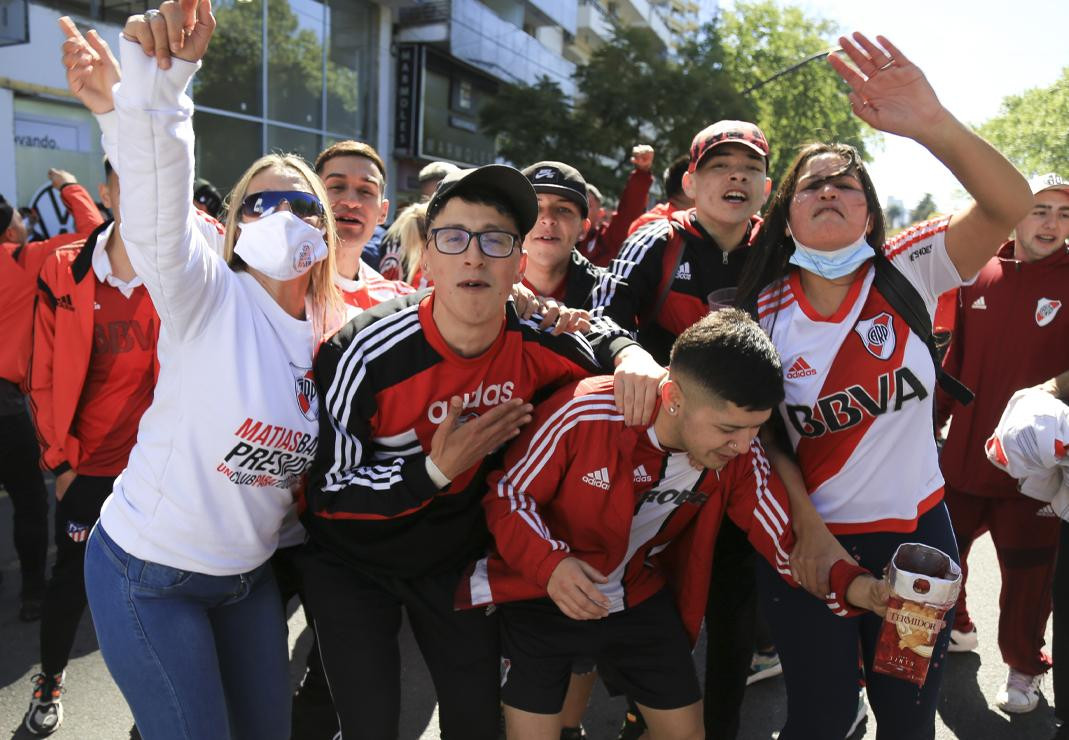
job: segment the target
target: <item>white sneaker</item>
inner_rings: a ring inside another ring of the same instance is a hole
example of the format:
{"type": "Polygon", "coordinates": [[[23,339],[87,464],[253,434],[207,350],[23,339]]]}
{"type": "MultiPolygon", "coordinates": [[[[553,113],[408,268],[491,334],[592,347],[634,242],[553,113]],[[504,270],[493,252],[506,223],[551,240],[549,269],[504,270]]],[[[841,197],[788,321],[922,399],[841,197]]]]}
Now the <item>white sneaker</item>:
{"type": "Polygon", "coordinates": [[[1028,713],[1035,709],[1039,700],[1039,692],[1043,678],[1042,674],[1034,676],[1022,673],[1010,668],[1006,685],[999,692],[996,699],[998,707],[1008,713],[1028,713]]]}
{"type": "Polygon", "coordinates": [[[956,629],[952,629],[948,646],[948,652],[957,653],[975,651],[978,646],[978,632],[974,625],[973,630],[966,632],[962,632],[956,629]]]}
{"type": "Polygon", "coordinates": [[[864,722],[867,716],[867,706],[865,698],[865,688],[859,689],[857,712],[856,716],[845,737],[851,738],[863,721],[864,722]]]}

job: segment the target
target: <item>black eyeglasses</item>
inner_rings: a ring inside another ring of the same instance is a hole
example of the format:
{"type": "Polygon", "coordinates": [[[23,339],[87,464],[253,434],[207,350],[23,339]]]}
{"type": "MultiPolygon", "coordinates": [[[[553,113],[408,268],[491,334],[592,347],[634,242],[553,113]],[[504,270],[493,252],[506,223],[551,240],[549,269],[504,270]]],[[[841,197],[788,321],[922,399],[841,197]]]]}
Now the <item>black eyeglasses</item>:
{"type": "Polygon", "coordinates": [[[322,203],[315,195],[301,191],[262,191],[248,195],[242,202],[241,211],[244,215],[253,218],[258,218],[268,211],[277,208],[282,201],[286,201],[294,215],[302,219],[314,216],[321,217],[326,214],[322,203]]]}
{"type": "Polygon", "coordinates": [[[496,258],[504,258],[511,255],[519,239],[519,235],[508,232],[495,230],[489,231],[475,232],[455,227],[444,227],[431,230],[430,236],[439,252],[452,255],[465,253],[472,238],[476,238],[480,251],[486,256],[496,258]]]}

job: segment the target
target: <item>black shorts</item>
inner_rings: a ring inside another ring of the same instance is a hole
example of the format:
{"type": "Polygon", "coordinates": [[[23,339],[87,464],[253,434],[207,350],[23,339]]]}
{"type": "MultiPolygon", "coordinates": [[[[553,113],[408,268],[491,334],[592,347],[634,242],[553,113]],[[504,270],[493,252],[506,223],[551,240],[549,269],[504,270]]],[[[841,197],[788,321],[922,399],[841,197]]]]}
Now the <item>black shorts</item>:
{"type": "Polygon", "coordinates": [[[508,706],[532,713],[555,714],[561,712],[574,660],[581,657],[593,657],[604,680],[642,705],[663,710],[685,707],[700,700],[701,695],[688,637],[669,590],[663,589],[655,595],[633,607],[598,620],[574,620],[564,615],[549,598],[503,604],[500,609],[502,644],[502,701],[508,706]]]}

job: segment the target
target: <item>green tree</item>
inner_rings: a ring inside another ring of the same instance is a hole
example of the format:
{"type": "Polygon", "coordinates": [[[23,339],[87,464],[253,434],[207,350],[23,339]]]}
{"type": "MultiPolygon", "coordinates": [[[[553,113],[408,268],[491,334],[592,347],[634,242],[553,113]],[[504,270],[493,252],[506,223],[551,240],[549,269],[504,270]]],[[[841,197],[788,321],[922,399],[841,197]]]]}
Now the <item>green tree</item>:
{"type": "Polygon", "coordinates": [[[1051,171],[1063,173],[1069,160],[1069,67],[1065,67],[1058,80],[1048,87],[1029,89],[1020,94],[1006,97],[1002,102],[1000,113],[982,125],[978,131],[986,138],[1020,169],[1029,174],[1039,174],[1051,171]]]}
{"type": "Polygon", "coordinates": [[[716,37],[682,39],[676,57],[669,57],[653,31],[640,28],[616,28],[613,39],[595,52],[589,63],[575,71],[579,100],[571,107],[557,84],[545,78],[534,85],[506,85],[480,115],[483,130],[498,138],[499,154],[518,164],[556,157],[579,168],[587,179],[611,193],[619,190],[630,169],[630,152],[633,145],[648,142],[657,152],[656,167],[663,166],[688,149],[693,135],[707,124],[722,118],[749,118],[754,107],[737,93],[736,88],[723,69],[722,52],[716,37]]]}
{"type": "Polygon", "coordinates": [[[904,205],[896,199],[891,199],[884,209],[884,215],[888,230],[893,230],[902,226],[906,216],[904,205]]]}
{"type": "MultiPolygon", "coordinates": [[[[778,182],[800,147],[814,141],[837,141],[853,145],[866,156],[865,139],[873,135],[872,130],[852,114],[847,98],[848,88],[824,60],[816,60],[753,91],[749,96],[756,105],[756,121],[768,137],[771,149],[769,175],[778,182]]],[[[816,53],[835,47],[839,28],[831,21],[806,15],[800,7],[778,5],[771,0],[741,0],[720,15],[711,32],[719,36],[723,48],[725,71],[743,91],[816,53]]]]}
{"type": "Polygon", "coordinates": [[[918,223],[927,220],[938,210],[931,193],[926,193],[912,210],[909,217],[911,223],[918,223]]]}

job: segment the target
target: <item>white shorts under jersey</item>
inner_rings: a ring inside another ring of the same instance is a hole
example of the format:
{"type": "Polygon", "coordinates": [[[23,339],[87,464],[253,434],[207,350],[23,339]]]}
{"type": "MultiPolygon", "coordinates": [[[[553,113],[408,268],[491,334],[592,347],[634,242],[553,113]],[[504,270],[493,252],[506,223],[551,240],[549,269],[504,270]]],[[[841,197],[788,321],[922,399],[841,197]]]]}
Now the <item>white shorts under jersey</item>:
{"type": "MultiPolygon", "coordinates": [[[[917,518],[942,500],[943,483],[932,435],[935,370],[928,348],[872,286],[875,270],[870,264],[862,270],[835,316],[819,316],[802,292],[797,271],[764,289],[758,300],[759,321],[779,351],[784,369],[786,396],[780,410],[806,480],[812,502],[832,532],[913,531],[917,518]]],[[[885,255],[919,292],[931,316],[940,294],[963,283],[944,246],[948,219],[940,219],[906,231],[882,247],[885,255]]]]}

